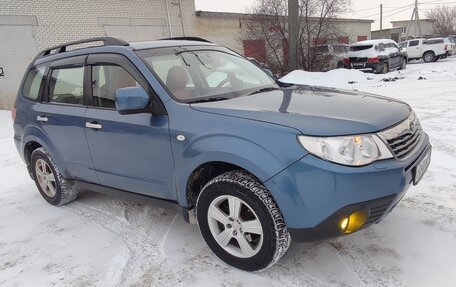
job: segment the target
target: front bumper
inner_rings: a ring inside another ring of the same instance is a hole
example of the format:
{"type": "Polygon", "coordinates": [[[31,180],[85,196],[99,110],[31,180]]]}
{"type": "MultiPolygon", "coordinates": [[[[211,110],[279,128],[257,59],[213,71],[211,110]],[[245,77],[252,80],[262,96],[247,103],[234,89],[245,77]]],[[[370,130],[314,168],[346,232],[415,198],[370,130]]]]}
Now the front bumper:
{"type": "Polygon", "coordinates": [[[393,208],[400,201],[414,181],[415,169],[431,147],[427,134],[423,141],[413,154],[405,160],[392,159],[380,161],[363,167],[352,167],[344,166],[325,161],[311,155],[306,156],[269,180],[265,184],[273,195],[284,217],[288,228],[294,240],[301,241],[313,241],[345,234],[339,228],[340,219],[358,210],[366,210],[368,217],[362,228],[381,221],[393,208]]]}

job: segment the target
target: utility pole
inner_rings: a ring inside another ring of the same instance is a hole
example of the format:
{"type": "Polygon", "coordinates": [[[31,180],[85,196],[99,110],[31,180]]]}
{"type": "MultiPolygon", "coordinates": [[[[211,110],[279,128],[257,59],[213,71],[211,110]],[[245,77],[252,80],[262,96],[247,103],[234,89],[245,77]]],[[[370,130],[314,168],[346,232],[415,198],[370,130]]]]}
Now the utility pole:
{"type": "Polygon", "coordinates": [[[381,34],[383,30],[382,25],[383,27],[383,4],[380,4],[380,32],[381,34]]]}
{"type": "Polygon", "coordinates": [[[299,7],[298,0],[288,0],[288,30],[289,37],[288,42],[288,46],[289,51],[288,56],[288,66],[289,72],[298,68],[298,57],[297,53],[298,43],[298,35],[299,7]]]}
{"type": "Polygon", "coordinates": [[[182,6],[182,0],[178,0],[179,6],[180,15],[181,19],[182,35],[183,36],[185,37],[186,35],[184,19],[183,11],[182,6]]]}
{"type": "Polygon", "coordinates": [[[169,5],[168,0],[165,0],[165,4],[166,8],[167,18],[169,33],[169,37],[173,37],[171,25],[170,14],[169,9],[169,5]]]}
{"type": "Polygon", "coordinates": [[[419,19],[418,4],[418,0],[415,0],[415,5],[414,12],[416,25],[415,38],[421,37],[421,29],[419,19]]]}

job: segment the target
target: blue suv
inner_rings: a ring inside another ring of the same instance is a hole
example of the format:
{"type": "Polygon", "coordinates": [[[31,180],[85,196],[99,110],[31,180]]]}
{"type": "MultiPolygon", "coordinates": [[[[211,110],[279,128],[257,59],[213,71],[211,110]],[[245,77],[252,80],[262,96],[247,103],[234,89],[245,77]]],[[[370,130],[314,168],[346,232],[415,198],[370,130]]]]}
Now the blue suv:
{"type": "Polygon", "coordinates": [[[268,268],[287,251],[292,238],[297,241],[313,241],[352,233],[382,220],[402,198],[409,187],[419,182],[430,163],[431,147],[429,139],[409,105],[394,99],[363,93],[321,87],[286,85],[274,79],[265,71],[233,51],[199,38],[178,38],[132,43],[109,37],[103,37],[64,44],[41,52],[29,66],[20,87],[13,114],[15,144],[41,194],[50,204],[61,205],[71,202],[81,190],[95,191],[178,209],[187,221],[198,224],[203,237],[212,251],[225,262],[240,269],[252,271],[268,268]],[[69,50],[73,45],[99,45],[69,50]]]}

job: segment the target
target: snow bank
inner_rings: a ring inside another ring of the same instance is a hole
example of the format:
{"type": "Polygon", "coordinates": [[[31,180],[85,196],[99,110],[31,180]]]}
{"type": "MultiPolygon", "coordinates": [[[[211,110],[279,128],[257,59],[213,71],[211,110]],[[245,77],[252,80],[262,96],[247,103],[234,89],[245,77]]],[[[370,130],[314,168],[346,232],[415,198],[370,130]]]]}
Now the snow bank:
{"type": "Polygon", "coordinates": [[[370,75],[358,70],[340,69],[336,69],[326,72],[309,72],[301,70],[296,70],[291,72],[278,80],[285,83],[293,84],[331,87],[349,89],[351,84],[356,83],[366,82],[370,75]]]}

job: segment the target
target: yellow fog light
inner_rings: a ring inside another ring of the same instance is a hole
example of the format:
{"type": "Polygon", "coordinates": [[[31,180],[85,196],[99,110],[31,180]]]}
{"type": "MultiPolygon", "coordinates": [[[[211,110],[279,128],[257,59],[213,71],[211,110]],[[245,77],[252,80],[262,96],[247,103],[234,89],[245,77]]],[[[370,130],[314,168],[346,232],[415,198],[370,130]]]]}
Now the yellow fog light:
{"type": "Polygon", "coordinates": [[[343,232],[347,234],[354,232],[361,228],[363,226],[367,219],[367,213],[364,211],[356,211],[349,216],[342,219],[340,223],[340,227],[342,231],[343,232]]]}

